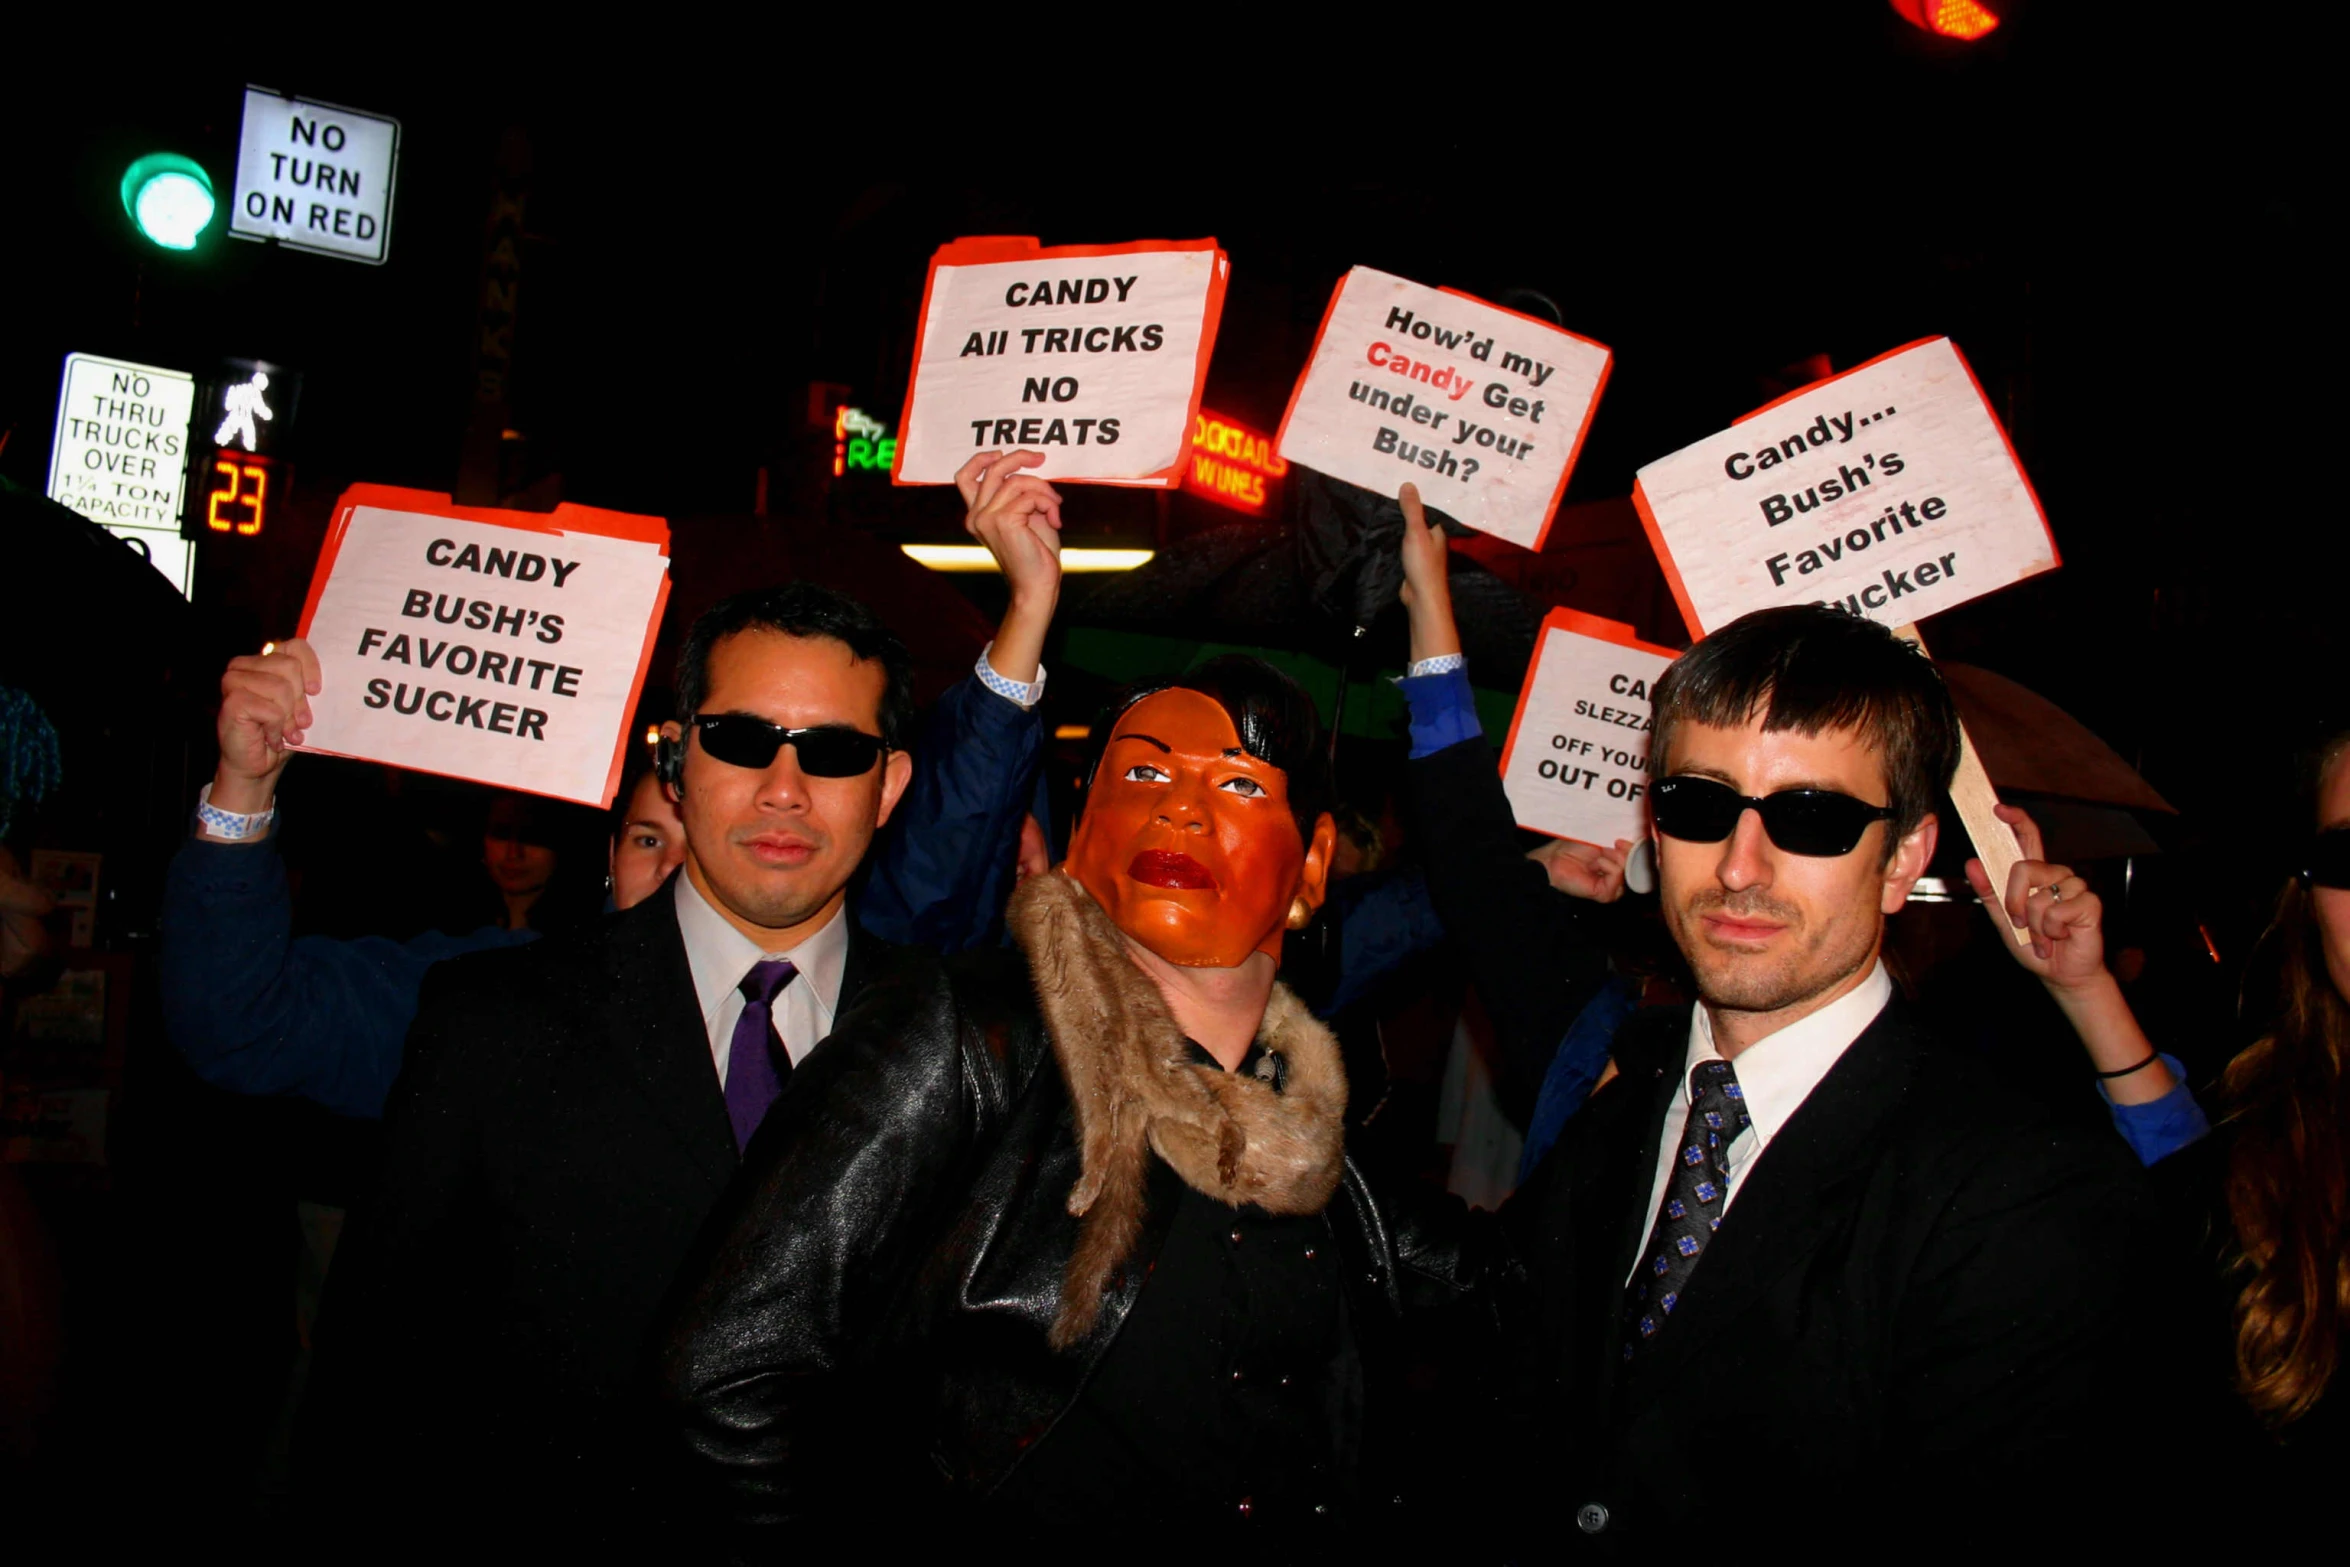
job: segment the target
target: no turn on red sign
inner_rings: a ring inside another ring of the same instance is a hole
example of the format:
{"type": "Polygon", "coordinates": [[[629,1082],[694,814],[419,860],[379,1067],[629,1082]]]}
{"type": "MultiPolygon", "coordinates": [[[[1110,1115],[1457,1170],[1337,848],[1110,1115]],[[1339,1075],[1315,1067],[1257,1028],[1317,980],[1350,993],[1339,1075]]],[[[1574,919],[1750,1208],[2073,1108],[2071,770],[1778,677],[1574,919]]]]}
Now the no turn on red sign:
{"type": "Polygon", "coordinates": [[[398,119],[249,86],[246,92],[236,183],[229,225],[231,235],[381,265],[388,252],[400,135],[398,119]]]}

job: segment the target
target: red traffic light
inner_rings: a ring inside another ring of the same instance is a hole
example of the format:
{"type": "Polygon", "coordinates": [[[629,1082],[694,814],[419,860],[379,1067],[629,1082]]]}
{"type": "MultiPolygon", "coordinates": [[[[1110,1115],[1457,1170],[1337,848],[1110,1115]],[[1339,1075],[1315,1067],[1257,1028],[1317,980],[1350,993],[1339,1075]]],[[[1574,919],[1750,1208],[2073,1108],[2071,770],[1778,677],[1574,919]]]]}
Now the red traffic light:
{"type": "Polygon", "coordinates": [[[1905,20],[1932,34],[1965,42],[1979,40],[1998,27],[2002,18],[1980,0],[1890,0],[1891,8],[1905,20]]]}

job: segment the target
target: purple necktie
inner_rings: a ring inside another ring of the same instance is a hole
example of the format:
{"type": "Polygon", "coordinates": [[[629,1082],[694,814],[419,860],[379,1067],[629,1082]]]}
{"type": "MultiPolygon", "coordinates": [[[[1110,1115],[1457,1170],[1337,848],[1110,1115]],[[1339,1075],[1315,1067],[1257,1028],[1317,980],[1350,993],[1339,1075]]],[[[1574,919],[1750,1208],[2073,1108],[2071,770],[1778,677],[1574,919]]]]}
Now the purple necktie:
{"type": "Polygon", "coordinates": [[[782,1081],[792,1066],[772,1020],[772,1003],[798,972],[789,960],[775,959],[755,964],[738,984],[746,1004],[732,1031],[724,1098],[739,1150],[745,1147],[781,1091],[782,1081]]]}

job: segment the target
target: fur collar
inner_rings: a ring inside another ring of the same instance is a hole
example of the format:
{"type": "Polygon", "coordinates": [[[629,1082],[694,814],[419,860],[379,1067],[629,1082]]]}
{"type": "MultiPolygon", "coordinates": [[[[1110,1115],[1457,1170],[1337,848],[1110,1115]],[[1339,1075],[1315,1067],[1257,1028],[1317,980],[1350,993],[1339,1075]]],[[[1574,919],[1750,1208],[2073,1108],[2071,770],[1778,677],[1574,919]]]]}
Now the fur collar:
{"type": "Polygon", "coordinates": [[[1074,1107],[1082,1172],[1066,1203],[1081,1223],[1049,1341],[1059,1350],[1075,1345],[1094,1327],[1108,1280],[1132,1250],[1144,1217],[1147,1151],[1155,1150],[1194,1190],[1236,1207],[1249,1202],[1278,1215],[1319,1213],[1335,1191],[1342,1172],[1345,1077],[1335,1038],[1286,987],[1275,985],[1260,1029],[1259,1042],[1286,1061],[1286,1086],[1187,1062],[1184,1037],[1155,983],[1132,961],[1115,926],[1081,885],[1058,870],[1032,877],[1018,889],[1007,910],[1010,928],[1029,959],[1042,1015],[1074,1107]]]}

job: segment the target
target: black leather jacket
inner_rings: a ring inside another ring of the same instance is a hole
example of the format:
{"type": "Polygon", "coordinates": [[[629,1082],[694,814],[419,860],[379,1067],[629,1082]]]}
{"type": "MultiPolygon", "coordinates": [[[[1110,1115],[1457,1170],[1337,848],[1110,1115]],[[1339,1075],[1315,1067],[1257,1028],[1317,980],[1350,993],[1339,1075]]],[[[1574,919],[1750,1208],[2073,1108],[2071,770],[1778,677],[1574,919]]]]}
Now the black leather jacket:
{"type": "MultiPolygon", "coordinates": [[[[1081,1169],[1069,1100],[1020,957],[1006,950],[947,960],[910,952],[899,970],[873,983],[827,1044],[805,1061],[748,1152],[746,1176],[714,1221],[704,1264],[664,1341],[658,1389],[684,1457],[684,1516],[727,1521],[731,1552],[757,1555],[764,1530],[816,1518],[881,1517],[890,1528],[969,1514],[1051,1431],[1127,1318],[1177,1204],[1155,1187],[1142,1239],[1113,1283],[1093,1332],[1066,1354],[1047,1346],[1078,1226],[1065,1204],[1081,1169]]],[[[1402,1224],[1350,1163],[1326,1214],[1346,1266],[1348,1315],[1370,1384],[1360,1448],[1366,1468],[1390,1472],[1397,1435],[1381,1423],[1408,1310],[1446,1307],[1448,1336],[1491,1325],[1488,1297],[1505,1266],[1486,1222],[1446,1199],[1402,1224]]],[[[1379,1494],[1411,1500],[1391,1482],[1379,1494]]]]}

